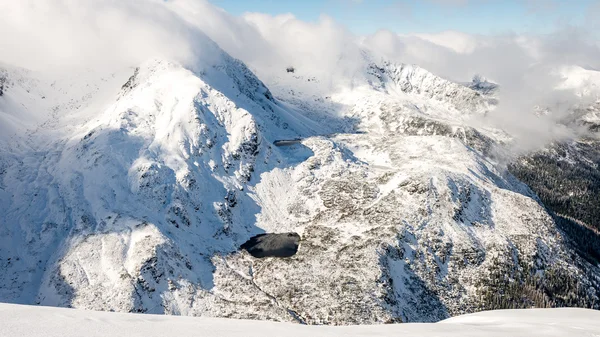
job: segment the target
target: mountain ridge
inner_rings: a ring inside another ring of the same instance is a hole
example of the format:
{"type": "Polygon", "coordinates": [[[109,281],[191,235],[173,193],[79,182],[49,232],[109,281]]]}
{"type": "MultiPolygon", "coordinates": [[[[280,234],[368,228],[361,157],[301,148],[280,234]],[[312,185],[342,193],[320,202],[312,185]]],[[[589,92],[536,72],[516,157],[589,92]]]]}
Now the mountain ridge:
{"type": "Polygon", "coordinates": [[[598,306],[598,271],[592,265],[576,264],[556,225],[534,193],[485,152],[501,141],[492,134],[464,124],[468,114],[483,114],[495,104],[493,97],[442,79],[417,67],[385,63],[383,67],[364,66],[378,80],[324,97],[292,93],[285,88],[305,78],[290,79],[273,92],[242,63],[215,47],[213,58],[190,69],[176,62],[156,59],[108,76],[106,80],[90,79],[83,90],[70,95],[70,81],[47,84],[65,97],[51,98],[43,83],[30,88],[9,86],[0,98],[0,110],[11,113],[10,100],[31,99],[25,109],[42,111],[48,117],[20,139],[4,139],[0,164],[0,222],[0,261],[8,272],[0,277],[1,301],[117,311],[262,319],[317,324],[359,324],[393,322],[436,321],[461,313],[493,308],[573,305],[598,306]],[[266,232],[298,232],[302,238],[298,253],[291,258],[257,260],[237,248],[251,236],[266,232]],[[276,147],[274,140],[299,139],[292,146],[276,147]]]}

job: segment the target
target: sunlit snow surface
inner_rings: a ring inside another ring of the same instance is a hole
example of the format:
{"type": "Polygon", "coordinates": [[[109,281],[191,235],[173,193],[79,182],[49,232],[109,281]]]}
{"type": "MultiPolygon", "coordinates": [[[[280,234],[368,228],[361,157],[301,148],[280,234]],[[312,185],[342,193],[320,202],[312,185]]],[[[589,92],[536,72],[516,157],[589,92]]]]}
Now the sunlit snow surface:
{"type": "Polygon", "coordinates": [[[324,326],[305,326],[297,324],[260,321],[131,314],[85,311],[84,310],[0,304],[0,336],[38,337],[107,336],[176,336],[180,337],[189,336],[251,337],[284,336],[290,337],[313,336],[452,336],[600,336],[600,311],[580,309],[539,309],[492,311],[456,317],[439,323],[349,326],[338,327],[324,326]]]}

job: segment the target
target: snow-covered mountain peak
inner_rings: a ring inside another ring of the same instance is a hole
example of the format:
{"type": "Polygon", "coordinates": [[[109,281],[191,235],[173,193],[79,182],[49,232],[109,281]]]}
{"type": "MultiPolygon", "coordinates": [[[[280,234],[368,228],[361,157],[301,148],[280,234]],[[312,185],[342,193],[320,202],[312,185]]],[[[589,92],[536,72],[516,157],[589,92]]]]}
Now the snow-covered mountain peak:
{"type": "Polygon", "coordinates": [[[444,103],[463,114],[476,113],[482,113],[490,109],[495,102],[492,98],[485,96],[481,93],[463,85],[443,79],[420,67],[414,65],[402,64],[397,64],[389,62],[384,62],[381,66],[370,64],[367,72],[378,80],[374,86],[392,94],[411,94],[420,96],[424,98],[444,103]]]}
{"type": "Polygon", "coordinates": [[[415,65],[390,62],[386,60],[375,62],[370,54],[364,52],[361,65],[353,71],[336,75],[335,86],[330,83],[331,79],[322,79],[317,76],[313,76],[304,69],[289,67],[267,77],[266,81],[270,86],[278,99],[307,111],[320,111],[330,115],[344,116],[355,119],[355,124],[371,124],[377,120],[371,120],[379,106],[402,106],[413,114],[428,118],[444,119],[461,123],[474,116],[483,115],[496,106],[497,100],[494,96],[496,86],[487,82],[467,85],[451,82],[415,65]]]}
{"type": "Polygon", "coordinates": [[[323,324],[373,323],[407,321],[434,321],[456,314],[492,307],[571,304],[573,292],[580,304],[598,303],[593,267],[583,267],[562,242],[554,222],[532,192],[488,155],[497,139],[464,123],[470,115],[484,113],[496,102],[486,94],[436,76],[419,67],[385,62],[378,66],[368,62],[346,82],[332,86],[304,73],[282,69],[279,77],[267,78],[265,83],[274,84],[273,92],[243,64],[207,41],[206,57],[189,64],[159,58],[100,76],[84,71],[58,78],[27,73],[22,82],[8,70],[0,104],[3,119],[20,121],[0,149],[0,261],[7,271],[0,276],[0,300],[118,311],[255,318],[323,324]],[[265,232],[298,232],[302,237],[297,255],[286,259],[255,259],[238,248],[253,235],[265,232]],[[569,292],[554,290],[557,275],[570,286],[569,292]],[[21,112],[27,112],[38,118],[24,123],[21,112]],[[526,286],[514,290],[510,282],[526,286]]]}

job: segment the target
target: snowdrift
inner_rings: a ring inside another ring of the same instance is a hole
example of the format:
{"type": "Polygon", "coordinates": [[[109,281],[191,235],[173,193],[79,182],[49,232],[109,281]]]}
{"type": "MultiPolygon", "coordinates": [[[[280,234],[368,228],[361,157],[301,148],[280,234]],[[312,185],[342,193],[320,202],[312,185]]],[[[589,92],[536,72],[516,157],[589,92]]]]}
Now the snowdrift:
{"type": "Polygon", "coordinates": [[[325,326],[307,326],[288,323],[210,318],[202,318],[99,312],[70,309],[0,304],[0,335],[7,337],[35,337],[39,336],[54,337],[77,337],[82,336],[93,337],[128,336],[133,337],[172,336],[237,337],[241,336],[254,337],[287,336],[291,337],[332,336],[360,336],[365,337],[388,336],[416,336],[420,337],[439,336],[515,336],[597,336],[600,332],[600,311],[580,309],[533,309],[492,311],[456,317],[439,323],[350,326],[335,327],[325,326]]]}

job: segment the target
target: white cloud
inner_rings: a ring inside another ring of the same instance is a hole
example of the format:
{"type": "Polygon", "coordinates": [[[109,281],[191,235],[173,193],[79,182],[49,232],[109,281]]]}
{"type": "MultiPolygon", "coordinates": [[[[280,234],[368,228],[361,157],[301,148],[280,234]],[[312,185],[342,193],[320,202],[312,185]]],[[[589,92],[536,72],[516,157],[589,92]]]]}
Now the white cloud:
{"type": "Polygon", "coordinates": [[[463,54],[472,53],[477,46],[477,38],[472,35],[455,31],[446,31],[436,34],[414,34],[412,35],[422,39],[444,47],[452,50],[458,53],[463,54]]]}
{"type": "Polygon", "coordinates": [[[0,59],[5,62],[31,68],[42,68],[64,66],[106,65],[125,62],[129,63],[138,62],[150,56],[179,57],[191,54],[190,33],[189,28],[174,17],[172,13],[156,2],[150,1],[139,7],[134,1],[94,1],[52,0],[44,1],[22,0],[3,3],[0,9],[0,31],[4,32],[0,37],[0,59]]]}

